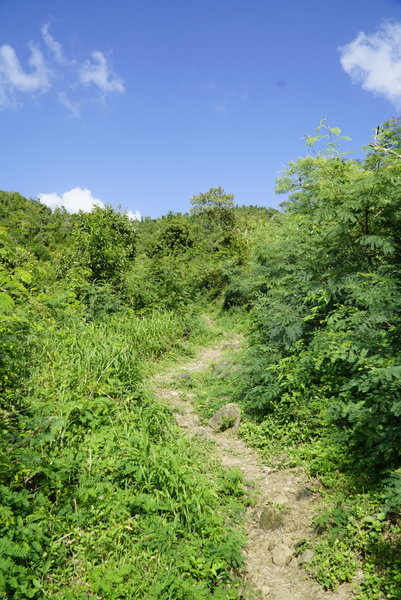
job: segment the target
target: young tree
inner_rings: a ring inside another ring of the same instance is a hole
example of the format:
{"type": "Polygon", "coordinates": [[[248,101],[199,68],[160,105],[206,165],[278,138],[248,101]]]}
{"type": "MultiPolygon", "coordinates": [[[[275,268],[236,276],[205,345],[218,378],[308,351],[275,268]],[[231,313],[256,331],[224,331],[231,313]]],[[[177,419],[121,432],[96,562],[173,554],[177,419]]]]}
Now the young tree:
{"type": "Polygon", "coordinates": [[[208,192],[193,196],[191,200],[192,207],[190,211],[194,215],[198,214],[213,218],[212,220],[221,225],[232,225],[234,221],[233,206],[234,208],[234,194],[226,193],[222,187],[210,188],[208,192]]]}
{"type": "Polygon", "coordinates": [[[78,267],[86,269],[88,273],[88,280],[92,282],[109,283],[117,288],[121,286],[122,278],[135,254],[136,244],[136,231],[134,223],[124,214],[114,211],[110,205],[104,208],[96,207],[89,213],[80,212],[77,216],[73,225],[72,246],[64,255],[63,262],[67,268],[78,267]]]}

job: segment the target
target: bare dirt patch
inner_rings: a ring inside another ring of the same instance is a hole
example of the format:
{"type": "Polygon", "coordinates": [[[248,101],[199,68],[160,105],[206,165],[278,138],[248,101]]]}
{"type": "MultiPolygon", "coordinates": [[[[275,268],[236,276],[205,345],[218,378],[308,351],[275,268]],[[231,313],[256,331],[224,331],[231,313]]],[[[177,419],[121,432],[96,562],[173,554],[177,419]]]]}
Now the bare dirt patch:
{"type": "Polygon", "coordinates": [[[226,352],[237,349],[241,346],[242,336],[233,334],[213,347],[204,349],[195,359],[154,377],[153,386],[155,393],[172,407],[177,423],[191,436],[198,436],[211,440],[215,443],[216,454],[222,465],[228,468],[234,467],[242,471],[245,484],[257,499],[256,503],[247,510],[245,527],[248,541],[244,554],[246,568],[245,581],[253,587],[261,600],[349,600],[353,595],[349,585],[344,585],[334,592],[325,590],[307,574],[302,564],[311,558],[306,552],[298,558],[296,550],[299,541],[313,537],[312,519],[319,496],[313,492],[313,484],[300,469],[275,470],[262,464],[260,456],[231,431],[215,432],[208,426],[203,425],[191,401],[194,393],[174,388],[172,383],[179,373],[187,374],[203,371],[220,361],[226,352]]]}

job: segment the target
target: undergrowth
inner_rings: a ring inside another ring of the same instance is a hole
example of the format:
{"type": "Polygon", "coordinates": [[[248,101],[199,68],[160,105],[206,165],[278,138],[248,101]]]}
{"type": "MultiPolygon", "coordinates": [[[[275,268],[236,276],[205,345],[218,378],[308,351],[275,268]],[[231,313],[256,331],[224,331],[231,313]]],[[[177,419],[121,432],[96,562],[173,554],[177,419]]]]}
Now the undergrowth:
{"type": "Polygon", "coordinates": [[[8,441],[8,451],[0,466],[2,478],[0,489],[0,597],[20,600],[52,598],[61,600],[145,598],[149,600],[234,599],[239,597],[239,573],[242,565],[241,548],[243,541],[237,524],[243,501],[233,480],[218,469],[204,444],[191,442],[179,435],[170,413],[143,386],[144,377],[155,360],[182,351],[185,338],[208,335],[195,317],[185,318],[166,312],[139,318],[125,312],[117,313],[104,322],[88,323],[78,319],[72,324],[46,331],[37,347],[34,364],[21,392],[20,411],[10,416],[8,427],[3,432],[8,441]]]}
{"type": "Polygon", "coordinates": [[[241,383],[244,379],[244,355],[240,351],[227,355],[204,372],[179,376],[175,383],[194,394],[194,402],[205,423],[225,403],[234,401],[241,405],[243,413],[239,434],[251,446],[257,449],[265,463],[277,469],[301,466],[315,482],[314,488],[321,498],[314,522],[315,533],[311,539],[306,541],[302,548],[313,548],[314,558],[308,567],[310,574],[326,589],[336,589],[342,582],[352,582],[357,600],[377,600],[385,598],[401,600],[401,535],[400,516],[397,510],[397,498],[393,505],[389,500],[388,487],[378,485],[378,480],[364,468],[363,461],[357,462],[345,447],[341,449],[331,431],[317,411],[312,419],[302,419],[302,410],[296,420],[293,413],[286,413],[284,404],[278,406],[276,411],[261,418],[249,411],[249,407],[241,396],[241,383]]]}
{"type": "Polygon", "coordinates": [[[248,416],[241,425],[239,433],[250,445],[258,450],[266,463],[278,469],[301,466],[312,479],[319,482],[315,488],[321,498],[314,519],[314,534],[302,548],[312,548],[315,556],[307,568],[312,576],[326,589],[336,589],[342,582],[352,582],[356,600],[401,599],[401,516],[396,507],[389,502],[388,487],[381,485],[364,467],[363,463],[356,463],[345,449],[341,451],[328,430],[309,432],[302,422],[285,424],[271,417],[258,422],[248,416]]]}

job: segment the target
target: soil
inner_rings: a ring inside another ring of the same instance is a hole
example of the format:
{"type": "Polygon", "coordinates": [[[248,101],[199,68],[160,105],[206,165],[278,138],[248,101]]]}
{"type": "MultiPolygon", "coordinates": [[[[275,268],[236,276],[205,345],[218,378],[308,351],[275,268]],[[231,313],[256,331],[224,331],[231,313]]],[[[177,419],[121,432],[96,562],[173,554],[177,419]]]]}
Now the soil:
{"type": "Polygon", "coordinates": [[[310,552],[296,558],[294,551],[301,540],[310,539],[314,536],[312,521],[320,495],[313,492],[315,482],[311,481],[300,468],[292,469],[279,469],[280,457],[270,462],[277,465],[277,469],[263,464],[260,456],[232,431],[214,432],[210,427],[203,425],[191,401],[194,393],[173,387],[173,382],[181,373],[190,374],[211,368],[223,358],[225,354],[239,348],[242,342],[242,336],[234,334],[214,346],[204,349],[195,359],[154,377],[153,384],[155,393],[172,407],[177,423],[191,436],[198,436],[214,441],[216,455],[224,467],[235,467],[242,470],[245,484],[257,501],[247,510],[245,528],[248,542],[244,552],[245,560],[245,583],[251,586],[261,600],[349,600],[353,595],[349,584],[342,585],[335,591],[326,591],[309,576],[302,563],[310,558],[310,552]]]}

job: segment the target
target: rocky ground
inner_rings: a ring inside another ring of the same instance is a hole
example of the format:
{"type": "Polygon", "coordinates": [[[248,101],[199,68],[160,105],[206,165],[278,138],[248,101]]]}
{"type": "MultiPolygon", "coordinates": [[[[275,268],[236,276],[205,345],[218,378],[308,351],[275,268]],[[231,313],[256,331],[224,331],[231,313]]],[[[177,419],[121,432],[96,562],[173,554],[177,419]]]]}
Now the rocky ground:
{"type": "Polygon", "coordinates": [[[194,393],[173,387],[177,376],[188,377],[193,373],[211,368],[224,358],[225,353],[239,348],[242,340],[238,334],[232,334],[229,338],[212,347],[204,349],[195,359],[156,376],[153,381],[155,393],[172,407],[178,424],[191,436],[201,436],[214,442],[216,454],[224,467],[236,467],[242,471],[245,484],[256,501],[247,511],[245,526],[248,542],[245,552],[246,575],[245,580],[256,592],[261,600],[349,600],[352,596],[350,585],[344,585],[335,591],[326,591],[308,575],[305,566],[312,558],[312,552],[307,550],[300,554],[297,550],[301,541],[314,535],[311,523],[319,496],[314,492],[316,482],[311,481],[300,469],[280,469],[280,456],[276,460],[276,467],[263,465],[260,456],[236,435],[239,419],[238,408],[231,404],[226,410],[212,419],[208,425],[203,425],[193,405],[194,393]]]}

